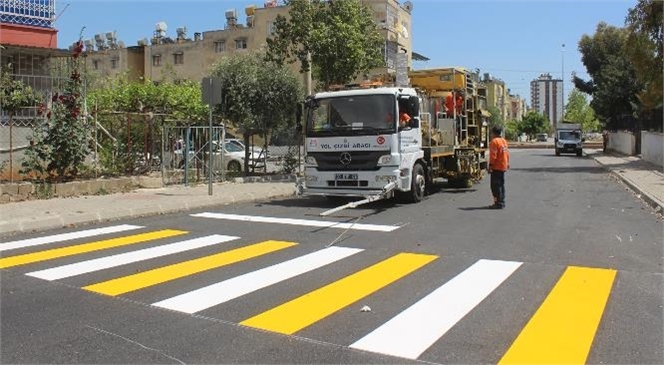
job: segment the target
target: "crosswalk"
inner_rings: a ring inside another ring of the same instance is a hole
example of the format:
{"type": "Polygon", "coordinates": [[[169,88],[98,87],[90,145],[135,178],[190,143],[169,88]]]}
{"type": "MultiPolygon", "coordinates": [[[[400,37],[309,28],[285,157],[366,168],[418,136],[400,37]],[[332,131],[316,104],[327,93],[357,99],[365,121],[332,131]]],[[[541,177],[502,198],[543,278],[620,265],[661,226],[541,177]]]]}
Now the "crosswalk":
{"type": "MultiPolygon", "coordinates": [[[[0,269],[21,270],[26,276],[53,281],[94,274],[95,282],[82,286],[84,290],[109,296],[122,296],[142,290],[241,263],[266,262],[270,264],[228,277],[221,277],[215,282],[196,287],[194,280],[177,287],[180,292],[170,298],[155,298],[146,305],[191,314],[215,308],[223,310],[224,303],[286,283],[292,283],[305,275],[327,268],[333,269],[353,258],[365,258],[352,262],[362,265],[308,292],[296,294],[284,302],[237,321],[242,326],[288,335],[296,335],[315,324],[334,319],[334,315],[399,282],[418,275],[424,268],[446,264],[446,258],[424,253],[404,252],[377,260],[363,249],[337,246],[319,248],[307,247],[296,242],[273,240],[245,243],[242,237],[218,234],[199,236],[191,232],[173,229],[151,230],[144,226],[115,225],[106,227],[0,243],[0,269]],[[99,280],[99,276],[115,272],[109,268],[132,268],[131,274],[99,280]],[[169,258],[169,264],[160,266],[158,258],[169,258]],[[280,261],[269,261],[277,253],[280,261]]],[[[522,266],[523,262],[480,259],[448,280],[433,283],[423,296],[366,333],[349,335],[346,343],[338,344],[355,349],[409,359],[418,359],[494,292],[500,290],[522,266]]],[[[585,363],[607,304],[617,272],[611,269],[570,266],[566,268],[544,300],[501,357],[500,364],[533,363],[585,363]]],[[[243,217],[203,214],[202,218],[231,219],[247,219],[243,217]]],[[[389,228],[373,225],[357,228],[390,232],[389,228]]]]}

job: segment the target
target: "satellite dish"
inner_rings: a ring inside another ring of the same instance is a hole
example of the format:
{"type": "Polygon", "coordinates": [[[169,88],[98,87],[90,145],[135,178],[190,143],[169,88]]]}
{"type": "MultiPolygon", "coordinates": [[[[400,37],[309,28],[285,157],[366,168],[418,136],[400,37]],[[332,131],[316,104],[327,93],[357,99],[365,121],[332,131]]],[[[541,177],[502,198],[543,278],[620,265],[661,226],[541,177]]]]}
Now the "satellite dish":
{"type": "Polygon", "coordinates": [[[412,12],[413,8],[413,3],[410,1],[406,1],[403,5],[405,10],[410,13],[412,12]]]}
{"type": "Polygon", "coordinates": [[[161,21],[157,23],[156,24],[156,30],[159,31],[163,31],[163,32],[167,31],[167,24],[165,22],[161,21]]]}

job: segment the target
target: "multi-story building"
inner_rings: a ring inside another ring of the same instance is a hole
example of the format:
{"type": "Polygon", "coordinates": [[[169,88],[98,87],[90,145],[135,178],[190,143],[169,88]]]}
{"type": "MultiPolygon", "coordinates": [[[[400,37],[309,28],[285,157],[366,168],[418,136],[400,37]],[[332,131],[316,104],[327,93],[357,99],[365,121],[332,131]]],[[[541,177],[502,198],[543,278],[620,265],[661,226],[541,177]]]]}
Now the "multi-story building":
{"type": "Polygon", "coordinates": [[[490,73],[485,73],[483,77],[482,82],[486,85],[487,91],[487,107],[496,107],[500,111],[502,120],[508,119],[511,106],[511,99],[504,81],[494,77],[490,73]]]}
{"type": "Polygon", "coordinates": [[[507,120],[522,121],[526,113],[526,104],[525,99],[521,98],[520,95],[515,95],[509,94],[509,105],[507,113],[507,120]]]}
{"type": "MultiPolygon", "coordinates": [[[[236,9],[227,10],[225,14],[226,22],[223,29],[198,32],[194,33],[193,39],[189,38],[185,27],[177,28],[175,37],[168,37],[166,23],[158,23],[151,39],[139,40],[137,46],[125,47],[116,39],[115,33],[97,34],[94,40],[86,41],[86,48],[88,69],[105,76],[127,73],[130,78],[144,77],[158,83],[166,78],[199,80],[206,76],[214,65],[222,58],[236,53],[260,49],[274,33],[274,25],[278,15],[287,17],[289,8],[285,6],[278,6],[276,1],[270,0],[261,8],[250,6],[244,9],[244,19],[240,19],[236,9]]],[[[374,74],[395,73],[397,65],[397,53],[406,53],[409,67],[412,61],[411,15],[412,4],[408,2],[401,4],[396,0],[362,0],[369,7],[385,41],[384,52],[387,67],[373,71],[374,74]]],[[[299,62],[290,66],[294,72],[299,73],[299,62]]],[[[302,75],[304,85],[306,75],[302,75]]]]}
{"type": "Polygon", "coordinates": [[[533,80],[530,84],[531,96],[531,102],[532,108],[548,118],[550,125],[555,128],[556,124],[562,122],[563,118],[563,97],[562,92],[563,82],[559,79],[554,79],[549,73],[540,75],[538,79],[533,80]]]}

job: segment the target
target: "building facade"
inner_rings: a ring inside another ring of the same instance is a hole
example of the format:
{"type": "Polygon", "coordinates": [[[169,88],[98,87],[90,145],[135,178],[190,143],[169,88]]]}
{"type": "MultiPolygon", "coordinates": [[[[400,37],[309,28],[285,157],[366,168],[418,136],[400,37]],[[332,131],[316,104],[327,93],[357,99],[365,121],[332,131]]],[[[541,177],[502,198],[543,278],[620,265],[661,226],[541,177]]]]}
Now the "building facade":
{"type": "Polygon", "coordinates": [[[530,83],[531,97],[531,102],[532,108],[548,118],[551,127],[555,127],[557,123],[561,123],[563,119],[563,100],[562,89],[563,85],[562,80],[553,78],[550,74],[543,74],[530,83]]]}
{"type": "MultiPolygon", "coordinates": [[[[146,78],[155,82],[160,82],[168,78],[198,81],[205,77],[220,59],[237,53],[257,50],[265,46],[267,39],[274,35],[274,26],[278,15],[288,17],[289,8],[285,6],[278,6],[275,0],[265,2],[263,7],[248,6],[244,10],[244,14],[240,14],[234,9],[225,11],[225,23],[223,29],[197,32],[190,38],[186,27],[177,28],[175,37],[168,37],[166,24],[158,23],[151,38],[139,40],[136,46],[124,47],[123,43],[116,40],[115,33],[97,34],[94,39],[86,41],[86,59],[88,69],[102,76],[125,74],[131,79],[146,78]]],[[[364,4],[371,9],[374,18],[385,41],[384,52],[386,67],[372,71],[373,74],[395,73],[397,53],[406,53],[409,67],[412,61],[411,12],[412,6],[407,3],[401,4],[396,0],[363,0],[364,4]]],[[[289,66],[295,73],[299,73],[300,66],[297,62],[289,66]]],[[[302,83],[306,85],[306,75],[302,75],[302,83]]]]}
{"type": "Polygon", "coordinates": [[[511,106],[511,99],[504,81],[494,77],[488,73],[484,73],[482,81],[486,86],[487,90],[487,107],[496,107],[500,112],[501,118],[506,121],[509,117],[511,106]]]}

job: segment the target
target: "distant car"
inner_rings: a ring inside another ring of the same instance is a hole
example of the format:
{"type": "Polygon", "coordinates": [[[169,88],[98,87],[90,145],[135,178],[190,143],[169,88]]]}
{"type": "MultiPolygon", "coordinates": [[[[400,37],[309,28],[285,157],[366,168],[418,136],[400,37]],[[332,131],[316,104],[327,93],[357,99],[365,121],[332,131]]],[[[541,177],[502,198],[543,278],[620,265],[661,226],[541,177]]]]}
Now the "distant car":
{"type": "Polygon", "coordinates": [[[539,133],[541,134],[537,134],[536,139],[537,142],[546,142],[548,138],[548,135],[544,133],[539,133]]]}

